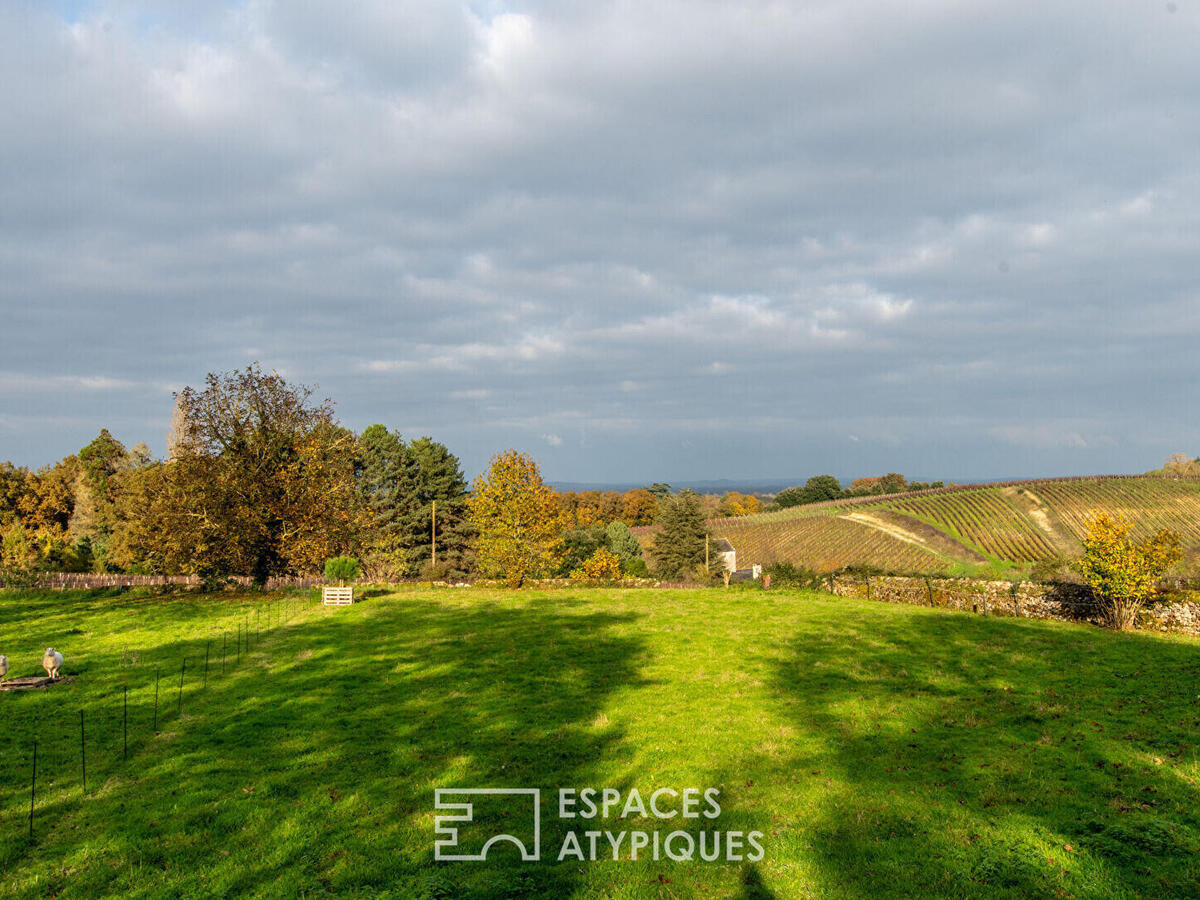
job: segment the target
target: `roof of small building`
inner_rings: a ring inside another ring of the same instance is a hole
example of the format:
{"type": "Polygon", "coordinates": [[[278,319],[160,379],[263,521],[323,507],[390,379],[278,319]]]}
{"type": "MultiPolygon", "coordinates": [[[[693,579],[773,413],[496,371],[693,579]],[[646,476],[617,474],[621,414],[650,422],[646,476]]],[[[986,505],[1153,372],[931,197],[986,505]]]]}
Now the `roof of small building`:
{"type": "Polygon", "coordinates": [[[733,545],[726,539],[715,539],[711,544],[711,548],[717,552],[730,552],[734,551],[733,545]]]}

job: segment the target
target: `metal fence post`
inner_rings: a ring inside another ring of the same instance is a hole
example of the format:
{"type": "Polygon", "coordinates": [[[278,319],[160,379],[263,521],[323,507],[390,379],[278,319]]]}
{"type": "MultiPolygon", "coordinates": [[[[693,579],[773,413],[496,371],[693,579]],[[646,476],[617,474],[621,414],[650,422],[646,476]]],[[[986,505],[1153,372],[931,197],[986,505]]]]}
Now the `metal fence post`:
{"type": "Polygon", "coordinates": [[[29,836],[32,840],[34,833],[34,817],[37,767],[37,741],[35,737],[33,744],[33,755],[31,779],[30,809],[29,814],[29,836]]]}
{"type": "Polygon", "coordinates": [[[81,752],[81,781],[84,793],[86,793],[86,749],[85,736],[84,711],[81,707],[79,716],[80,726],[81,752]]]}
{"type": "Polygon", "coordinates": [[[186,656],[182,661],[180,682],[179,686],[177,704],[177,716],[181,711],[182,693],[186,668],[186,656]]]}

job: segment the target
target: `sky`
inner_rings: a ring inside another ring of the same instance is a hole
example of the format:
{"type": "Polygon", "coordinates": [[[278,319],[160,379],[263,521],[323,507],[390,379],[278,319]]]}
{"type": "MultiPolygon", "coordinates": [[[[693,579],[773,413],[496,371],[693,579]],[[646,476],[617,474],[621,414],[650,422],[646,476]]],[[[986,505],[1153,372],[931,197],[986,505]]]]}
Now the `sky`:
{"type": "Polygon", "coordinates": [[[0,458],[35,467],[76,451],[102,428],[163,454],[175,390],[254,361],[335,400],[340,421],[357,431],[374,422],[446,443],[472,475],[508,446],[533,454],[550,480],[623,483],[901,473],[950,480],[1147,471],[1178,450],[1200,455],[1194,388],[1200,375],[1200,2],[907,0],[903,2],[393,2],[32,2],[0,3],[0,458]]]}

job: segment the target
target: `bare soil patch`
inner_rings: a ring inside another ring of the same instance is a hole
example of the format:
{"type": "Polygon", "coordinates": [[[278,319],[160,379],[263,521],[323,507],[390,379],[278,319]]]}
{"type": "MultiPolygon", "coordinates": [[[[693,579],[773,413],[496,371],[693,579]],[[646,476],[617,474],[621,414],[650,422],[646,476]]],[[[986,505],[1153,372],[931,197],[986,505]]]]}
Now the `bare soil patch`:
{"type": "Polygon", "coordinates": [[[935,527],[910,516],[887,510],[873,510],[869,512],[848,513],[847,518],[884,532],[900,540],[911,543],[953,560],[970,563],[982,563],[987,561],[986,557],[952,538],[935,527]]]}
{"type": "Polygon", "coordinates": [[[1064,527],[1051,510],[1033,491],[1026,487],[1011,486],[1003,490],[1004,495],[1012,501],[1017,508],[1026,513],[1038,528],[1043,532],[1060,556],[1068,557],[1076,555],[1079,551],[1078,543],[1072,534],[1064,527]]]}

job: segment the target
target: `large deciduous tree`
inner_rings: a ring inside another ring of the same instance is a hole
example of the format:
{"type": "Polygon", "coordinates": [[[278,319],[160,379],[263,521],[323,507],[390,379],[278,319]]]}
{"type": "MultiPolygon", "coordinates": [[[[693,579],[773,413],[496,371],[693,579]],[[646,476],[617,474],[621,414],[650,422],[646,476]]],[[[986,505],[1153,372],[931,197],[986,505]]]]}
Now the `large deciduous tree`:
{"type": "Polygon", "coordinates": [[[355,435],[337,425],[330,402],[311,403],[312,391],[253,365],[233,373],[208,375],[203,389],[188,387],[178,394],[170,460],[137,473],[124,490],[121,512],[127,528],[118,542],[126,562],[137,560],[164,571],[253,575],[260,583],[273,574],[320,571],[326,558],[354,550],[361,518],[354,479],[355,435]]]}
{"type": "Polygon", "coordinates": [[[480,568],[488,574],[503,577],[511,587],[519,587],[525,580],[550,573],[557,563],[562,528],[557,497],[554,491],[543,483],[537,463],[528,455],[511,449],[493,457],[488,470],[475,480],[473,493],[467,501],[470,518],[477,531],[477,558],[480,568]]]}
{"type": "Polygon", "coordinates": [[[839,480],[831,475],[817,475],[809,478],[806,482],[801,494],[801,503],[808,504],[823,502],[836,499],[841,496],[842,490],[839,480]]]}
{"type": "Polygon", "coordinates": [[[0,462],[0,527],[5,526],[20,518],[22,501],[29,492],[30,473],[23,467],[14,466],[10,461],[0,462]]]}
{"type": "Polygon", "coordinates": [[[633,489],[623,495],[622,519],[628,526],[640,526],[653,524],[657,515],[657,497],[646,489],[633,489]]]}

